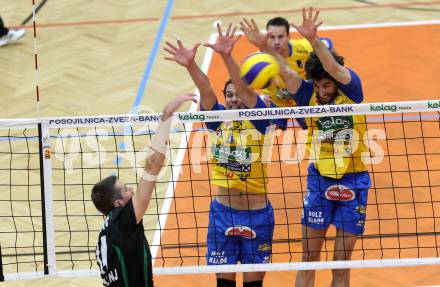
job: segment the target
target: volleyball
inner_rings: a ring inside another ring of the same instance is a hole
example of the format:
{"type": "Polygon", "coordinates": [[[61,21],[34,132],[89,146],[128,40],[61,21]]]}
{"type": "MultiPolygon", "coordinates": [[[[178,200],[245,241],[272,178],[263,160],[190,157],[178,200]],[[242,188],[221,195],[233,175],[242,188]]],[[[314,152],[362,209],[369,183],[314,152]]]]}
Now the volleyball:
{"type": "Polygon", "coordinates": [[[269,87],[274,77],[279,74],[280,67],[276,59],[271,55],[267,53],[262,52],[258,52],[249,55],[244,59],[241,65],[240,70],[240,75],[243,80],[250,86],[255,89],[264,89],[269,87]]]}

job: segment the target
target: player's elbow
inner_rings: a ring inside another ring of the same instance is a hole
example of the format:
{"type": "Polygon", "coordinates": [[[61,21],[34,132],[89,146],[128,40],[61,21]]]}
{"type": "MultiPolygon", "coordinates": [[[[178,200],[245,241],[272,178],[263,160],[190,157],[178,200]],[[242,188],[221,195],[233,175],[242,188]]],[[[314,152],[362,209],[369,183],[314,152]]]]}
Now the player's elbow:
{"type": "Polygon", "coordinates": [[[214,91],[211,85],[209,84],[205,85],[207,86],[203,86],[199,87],[199,91],[201,96],[204,97],[210,96],[212,95],[216,96],[215,95],[214,91]]]}

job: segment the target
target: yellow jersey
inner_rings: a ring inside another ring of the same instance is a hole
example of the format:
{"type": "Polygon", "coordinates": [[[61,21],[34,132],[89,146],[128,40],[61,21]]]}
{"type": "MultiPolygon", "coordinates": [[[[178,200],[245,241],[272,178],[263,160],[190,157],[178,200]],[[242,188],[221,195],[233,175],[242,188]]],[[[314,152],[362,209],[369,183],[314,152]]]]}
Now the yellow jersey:
{"type": "MultiPolygon", "coordinates": [[[[267,129],[270,125],[270,120],[260,120],[256,121],[238,121],[226,122],[206,123],[207,128],[213,131],[210,135],[210,148],[211,152],[210,167],[212,167],[210,180],[211,184],[229,189],[232,188],[247,192],[258,193],[262,194],[266,193],[267,177],[267,163],[262,162],[264,146],[270,144],[265,142],[267,129]]],[[[258,96],[257,106],[254,108],[266,108],[265,103],[258,96]]],[[[212,110],[224,110],[223,106],[216,104],[212,110]]]]}
{"type": "MultiPolygon", "coordinates": [[[[309,152],[310,159],[322,176],[338,179],[342,178],[347,173],[353,173],[367,171],[367,167],[362,160],[363,154],[369,150],[364,141],[364,136],[366,132],[366,120],[365,115],[344,115],[342,109],[335,116],[317,117],[309,117],[305,119],[308,126],[308,138],[307,145],[309,152]]],[[[335,105],[360,103],[364,100],[360,78],[350,69],[351,78],[351,82],[346,85],[339,84],[338,94],[331,104],[335,105]]],[[[315,106],[320,105],[315,91],[314,91],[312,82],[303,80],[301,86],[294,97],[297,104],[301,106],[315,106]]]]}

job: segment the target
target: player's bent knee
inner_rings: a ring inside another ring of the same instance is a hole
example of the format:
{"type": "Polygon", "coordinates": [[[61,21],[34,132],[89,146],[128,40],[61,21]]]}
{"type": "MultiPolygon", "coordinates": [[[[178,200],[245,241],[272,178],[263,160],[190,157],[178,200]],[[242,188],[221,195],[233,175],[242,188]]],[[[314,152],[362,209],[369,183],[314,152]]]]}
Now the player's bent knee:
{"type": "Polygon", "coordinates": [[[352,252],[348,250],[339,250],[334,252],[333,260],[335,261],[339,261],[350,260],[352,252]]]}

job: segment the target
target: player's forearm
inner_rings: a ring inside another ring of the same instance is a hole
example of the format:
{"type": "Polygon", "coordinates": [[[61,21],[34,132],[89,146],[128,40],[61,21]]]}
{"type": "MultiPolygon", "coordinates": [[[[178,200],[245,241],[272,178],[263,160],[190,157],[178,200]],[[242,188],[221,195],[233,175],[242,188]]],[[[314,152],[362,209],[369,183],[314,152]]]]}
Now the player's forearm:
{"type": "Polygon", "coordinates": [[[156,131],[156,133],[151,141],[151,145],[149,149],[147,157],[145,161],[144,171],[144,175],[147,175],[142,177],[145,180],[156,181],[154,177],[158,175],[163,165],[165,157],[169,139],[169,133],[172,121],[172,111],[168,110],[168,106],[162,114],[161,120],[156,131]],[[147,177],[151,174],[151,178],[147,177]]]}
{"type": "Polygon", "coordinates": [[[200,93],[201,99],[201,103],[202,107],[206,110],[210,110],[215,104],[217,100],[216,96],[213,90],[209,80],[206,75],[195,62],[194,62],[187,66],[187,70],[196,86],[200,93]]]}
{"type": "Polygon", "coordinates": [[[171,116],[172,114],[165,109],[162,115],[162,119],[154,136],[151,142],[151,145],[148,151],[146,160],[145,161],[144,171],[142,175],[142,180],[152,182],[156,182],[156,178],[163,166],[165,158],[167,146],[168,146],[169,132],[172,120],[171,116]]]}
{"type": "Polygon", "coordinates": [[[133,199],[133,204],[135,212],[136,218],[136,222],[139,223],[142,219],[145,212],[148,207],[151,196],[156,184],[158,175],[164,163],[165,155],[160,152],[153,150],[155,149],[150,148],[149,153],[147,157],[143,173],[142,173],[140,182],[139,182],[137,191],[133,199]]]}
{"type": "Polygon", "coordinates": [[[159,173],[163,166],[166,157],[169,137],[171,126],[173,113],[179,109],[184,102],[189,101],[197,102],[194,94],[184,94],[176,97],[168,103],[164,110],[158,127],[156,133],[151,141],[151,145],[147,153],[144,170],[141,176],[141,179],[138,186],[138,190],[133,199],[133,204],[136,216],[137,222],[140,222],[147,207],[159,173]]]}
{"type": "Polygon", "coordinates": [[[168,112],[166,108],[162,115],[162,120],[159,125],[157,132],[152,141],[150,148],[149,148],[145,162],[144,171],[142,172],[141,179],[138,185],[138,188],[133,200],[137,223],[141,221],[144,214],[149,204],[150,199],[156,183],[158,175],[163,166],[165,159],[165,155],[169,133],[172,112],[168,112]]]}
{"type": "Polygon", "coordinates": [[[330,51],[320,39],[317,35],[312,41],[309,40],[315,52],[323,66],[323,67],[328,74],[339,83],[346,84],[350,83],[351,79],[351,75],[349,70],[345,67],[337,62],[333,55],[330,51]]]}
{"type": "Polygon", "coordinates": [[[208,78],[203,72],[198,65],[194,62],[186,67],[193,81],[201,93],[208,92],[206,91],[212,90],[212,88],[210,82],[208,78]]]}
{"type": "Polygon", "coordinates": [[[286,87],[288,91],[292,94],[296,94],[296,93],[299,88],[301,84],[301,79],[297,73],[291,69],[285,59],[279,54],[275,52],[271,52],[271,54],[275,57],[277,61],[280,65],[280,72],[279,74],[286,84],[286,87]]]}
{"type": "Polygon", "coordinates": [[[241,79],[238,65],[233,58],[232,55],[222,55],[223,60],[227,68],[229,74],[234,85],[236,91],[238,95],[246,107],[251,108],[255,107],[257,99],[253,91],[247,86],[245,82],[241,79]]]}
{"type": "Polygon", "coordinates": [[[244,81],[243,83],[240,77],[238,65],[232,57],[232,55],[222,55],[222,58],[227,68],[229,74],[234,85],[236,90],[244,90],[245,86],[244,81]]]}
{"type": "Polygon", "coordinates": [[[320,39],[317,35],[313,40],[309,40],[312,46],[314,51],[320,60],[325,70],[333,77],[337,73],[339,64],[336,61],[330,51],[320,39]]]}
{"type": "Polygon", "coordinates": [[[289,93],[293,95],[296,94],[301,85],[302,80],[296,72],[290,69],[283,69],[285,70],[280,70],[280,75],[282,79],[283,79],[286,85],[286,89],[287,89],[289,93]]]}

